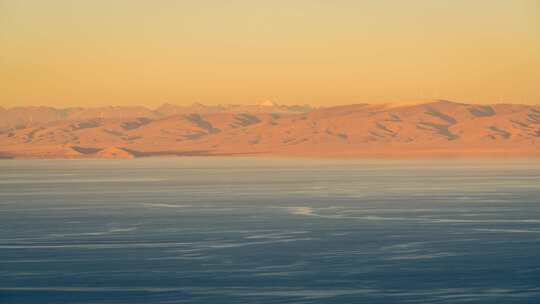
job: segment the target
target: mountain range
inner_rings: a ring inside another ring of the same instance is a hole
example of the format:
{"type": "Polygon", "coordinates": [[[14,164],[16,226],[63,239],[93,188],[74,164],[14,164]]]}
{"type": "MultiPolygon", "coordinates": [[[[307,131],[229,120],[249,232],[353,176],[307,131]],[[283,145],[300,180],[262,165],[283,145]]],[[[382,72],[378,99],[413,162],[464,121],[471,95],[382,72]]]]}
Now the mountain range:
{"type": "Polygon", "coordinates": [[[358,104],[318,108],[307,105],[287,106],[269,102],[253,105],[230,105],[208,106],[199,103],[188,106],[165,104],[155,109],[143,107],[54,108],[50,107],[30,107],[0,108],[0,158],[126,158],[156,156],[208,156],[231,155],[311,157],[414,157],[459,156],[540,156],[540,105],[496,104],[470,104],[439,100],[427,100],[408,103],[386,104],[358,104]]]}

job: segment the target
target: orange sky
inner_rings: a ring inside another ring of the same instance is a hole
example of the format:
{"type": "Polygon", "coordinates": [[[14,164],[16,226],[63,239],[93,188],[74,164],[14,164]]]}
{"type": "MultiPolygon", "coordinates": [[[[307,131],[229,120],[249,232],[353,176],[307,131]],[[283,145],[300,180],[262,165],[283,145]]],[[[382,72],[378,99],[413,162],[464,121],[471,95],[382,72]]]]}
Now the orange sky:
{"type": "Polygon", "coordinates": [[[468,102],[489,103],[493,102],[540,103],[540,2],[536,0],[407,0],[334,0],[257,1],[159,0],[153,1],[119,0],[112,1],[54,0],[40,1],[0,0],[0,106],[8,107],[30,105],[74,106],[127,105],[155,106],[164,102],[180,104],[201,103],[256,103],[266,99],[286,104],[305,103],[326,105],[436,98],[468,102]]]}

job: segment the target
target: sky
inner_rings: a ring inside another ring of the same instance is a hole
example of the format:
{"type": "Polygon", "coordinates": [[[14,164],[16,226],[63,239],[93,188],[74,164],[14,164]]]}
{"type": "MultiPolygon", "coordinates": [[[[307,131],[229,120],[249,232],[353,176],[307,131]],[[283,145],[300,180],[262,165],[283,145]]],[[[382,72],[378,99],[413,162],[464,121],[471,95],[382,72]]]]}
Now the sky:
{"type": "Polygon", "coordinates": [[[9,107],[33,105],[69,106],[140,105],[153,107],[163,103],[188,104],[199,102],[209,104],[252,104],[267,100],[285,104],[331,105],[361,103],[396,102],[435,98],[474,103],[494,103],[498,102],[540,104],[540,1],[536,0],[310,0],[279,0],[265,1],[243,0],[146,0],[50,0],[44,1],[0,0],[0,106],[9,107]]]}

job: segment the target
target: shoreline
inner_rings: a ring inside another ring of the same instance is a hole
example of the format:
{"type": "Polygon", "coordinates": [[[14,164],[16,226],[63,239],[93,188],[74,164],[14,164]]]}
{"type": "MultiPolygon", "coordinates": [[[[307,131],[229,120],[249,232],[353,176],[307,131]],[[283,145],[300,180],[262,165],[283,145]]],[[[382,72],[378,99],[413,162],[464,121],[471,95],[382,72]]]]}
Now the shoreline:
{"type": "Polygon", "coordinates": [[[389,152],[341,153],[326,153],[322,154],[308,153],[258,153],[248,152],[226,153],[203,153],[199,154],[191,153],[184,153],[180,151],[174,153],[157,153],[147,152],[142,156],[131,155],[128,157],[102,157],[94,155],[67,156],[59,155],[15,155],[3,154],[0,160],[109,160],[161,159],[210,158],[234,158],[271,159],[330,160],[427,160],[493,159],[540,159],[540,151],[435,151],[419,151],[389,152]]]}

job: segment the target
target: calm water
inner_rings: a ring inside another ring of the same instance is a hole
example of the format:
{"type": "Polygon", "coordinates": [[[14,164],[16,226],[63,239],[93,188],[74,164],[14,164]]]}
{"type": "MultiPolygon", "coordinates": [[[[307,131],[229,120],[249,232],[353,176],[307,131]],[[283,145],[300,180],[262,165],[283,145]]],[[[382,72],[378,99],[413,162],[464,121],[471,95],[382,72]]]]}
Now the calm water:
{"type": "Polygon", "coordinates": [[[147,159],[128,161],[11,161],[0,161],[0,303],[404,303],[540,303],[540,160],[492,161],[335,161],[207,158],[181,158],[177,159],[147,159]]]}

